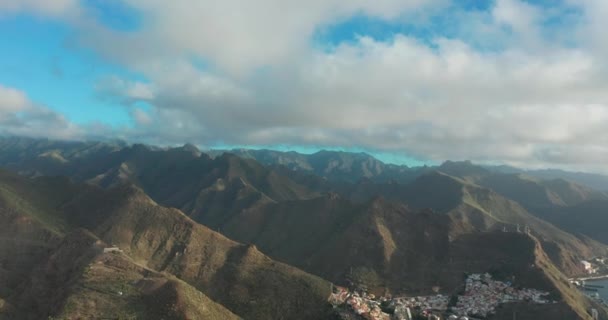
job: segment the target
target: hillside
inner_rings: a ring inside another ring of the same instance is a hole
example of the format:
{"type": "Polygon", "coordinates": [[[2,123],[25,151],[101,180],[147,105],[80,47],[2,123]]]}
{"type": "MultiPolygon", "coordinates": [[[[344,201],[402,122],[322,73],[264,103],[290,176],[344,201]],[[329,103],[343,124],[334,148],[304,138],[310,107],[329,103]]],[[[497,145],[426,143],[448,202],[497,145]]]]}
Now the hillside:
{"type": "MultiPolygon", "coordinates": [[[[245,212],[232,222],[222,226],[222,232],[233,235],[241,240],[254,243],[274,258],[288,262],[341,284],[353,283],[366,286],[376,293],[387,292],[417,294],[430,294],[434,285],[447,295],[458,291],[462,285],[462,275],[466,273],[492,272],[501,277],[514,277],[516,285],[526,286],[549,291],[559,303],[548,309],[538,309],[533,305],[520,306],[518,310],[523,313],[522,319],[531,319],[538,310],[557,316],[568,314],[571,319],[585,319],[584,315],[591,303],[572,287],[562,285],[566,280],[565,276],[555,268],[537,238],[514,232],[477,232],[464,234],[448,242],[449,215],[427,212],[418,213],[401,205],[377,199],[365,205],[356,205],[337,195],[331,194],[321,198],[269,205],[274,209],[255,212],[245,212]],[[533,316],[527,318],[526,312],[533,316]]],[[[511,319],[506,314],[493,319],[511,319]]]]}
{"type": "Polygon", "coordinates": [[[314,199],[269,204],[254,210],[247,210],[236,216],[225,224],[216,226],[223,233],[240,241],[254,244],[271,256],[338,283],[345,284],[350,280],[353,272],[366,270],[379,279],[378,286],[402,290],[406,288],[411,292],[428,289],[429,283],[424,275],[430,276],[433,271],[432,265],[441,262],[446,255],[448,242],[447,233],[447,220],[444,216],[428,212],[420,213],[413,211],[402,205],[391,203],[379,198],[364,204],[355,204],[336,194],[328,195],[314,199]]]}
{"type": "Polygon", "coordinates": [[[492,189],[501,194],[518,202],[530,210],[547,207],[564,206],[575,205],[586,201],[608,199],[606,194],[562,179],[546,180],[541,180],[527,176],[519,175],[494,175],[485,178],[478,183],[492,189]]]}
{"type": "Polygon", "coordinates": [[[32,276],[11,298],[14,308],[5,314],[7,318],[32,319],[41,319],[51,315],[53,319],[133,318],[142,319],[181,319],[185,318],[212,319],[240,319],[228,310],[212,301],[203,294],[185,283],[167,274],[162,274],[135,264],[128,256],[120,253],[103,253],[103,249],[108,246],[88,231],[76,230],[65,237],[57,247],[31,272],[32,276]]]}
{"type": "Polygon", "coordinates": [[[606,247],[595,241],[585,238],[579,238],[563,231],[531,214],[517,203],[502,196],[491,190],[440,172],[434,172],[422,176],[405,188],[399,189],[390,196],[396,199],[410,204],[415,208],[431,208],[450,217],[450,235],[454,238],[464,234],[505,229],[510,232],[515,232],[518,224],[522,233],[526,226],[543,242],[544,249],[560,269],[570,275],[580,274],[582,270],[579,264],[580,259],[598,255],[606,254],[606,247]]]}
{"type": "Polygon", "coordinates": [[[448,161],[437,168],[437,170],[493,190],[503,196],[516,201],[529,210],[533,212],[539,208],[575,205],[582,202],[592,200],[604,200],[608,199],[608,194],[598,191],[592,189],[561,178],[543,179],[520,173],[500,173],[494,172],[480,166],[475,165],[469,162],[450,162],[448,161]]]}
{"type": "Polygon", "coordinates": [[[506,166],[486,166],[487,169],[493,171],[501,173],[507,173],[514,174],[512,173],[523,174],[540,179],[547,180],[561,179],[569,181],[597,190],[604,192],[608,192],[608,175],[603,174],[584,172],[574,172],[555,169],[541,169],[533,170],[529,169],[527,170],[506,166]]]}
{"type": "MultiPolygon", "coordinates": [[[[49,287],[72,288],[73,283],[88,280],[81,277],[78,270],[86,268],[96,251],[86,246],[90,238],[98,236],[103,242],[117,245],[124,250],[126,261],[136,266],[128,266],[123,270],[110,267],[119,275],[136,278],[151,271],[167,273],[169,281],[162,291],[144,294],[130,287],[144,302],[158,294],[182,299],[183,308],[176,311],[195,314],[200,311],[191,308],[206,299],[202,293],[248,319],[262,319],[286,317],[292,319],[324,318],[328,312],[326,302],[330,288],[330,283],[290,266],[276,262],[262,254],[253,246],[239,244],[193,221],[179,211],[158,206],[137,187],[127,185],[107,190],[84,186],[69,188],[74,191],[69,199],[57,202],[54,210],[46,212],[42,194],[4,203],[2,225],[10,229],[11,242],[6,242],[1,251],[3,291],[0,297],[16,313],[18,309],[33,310],[34,314],[57,314],[76,310],[78,315],[85,311],[81,304],[99,300],[100,308],[114,300],[103,289],[99,298],[95,293],[97,285],[106,285],[99,280],[92,288],[72,297],[58,292],[53,301],[43,301],[49,294],[49,287]],[[46,268],[54,282],[45,285],[46,277],[34,282],[36,289],[19,286],[33,274],[44,274],[39,268],[46,268]],[[93,234],[77,241],[70,241],[71,231],[82,227],[92,230],[93,234]],[[62,305],[63,301],[70,301],[78,306],[68,310],[53,309],[62,305]],[[62,227],[62,233],[54,232],[55,223],[44,223],[39,221],[57,221],[62,227]],[[79,261],[82,252],[82,263],[62,265],[58,261],[79,261]],[[23,260],[18,259],[17,251],[23,254],[23,260]],[[22,243],[19,247],[12,248],[16,242],[22,243]],[[174,279],[169,275],[174,275],[182,281],[174,279]],[[19,212],[17,206],[26,208],[19,212]],[[65,258],[53,258],[66,254],[65,258]],[[40,302],[44,305],[32,307],[40,302]]],[[[44,190],[47,182],[43,179],[29,180],[8,174],[2,178],[3,185],[12,190],[27,186],[32,190],[44,190]]],[[[132,313],[139,307],[129,304],[126,311],[118,308],[116,312],[132,313]]],[[[54,185],[48,192],[56,192],[58,185],[54,185]]],[[[117,261],[121,265],[127,262],[117,261]]]]}
{"type": "Polygon", "coordinates": [[[602,200],[591,200],[571,206],[555,208],[548,208],[538,211],[544,219],[573,234],[577,234],[582,235],[603,243],[608,245],[608,234],[605,227],[608,223],[608,201],[602,200]]]}
{"type": "Polygon", "coordinates": [[[186,315],[203,315],[210,319],[224,319],[237,318],[224,308],[216,304],[197,291],[180,281],[155,272],[154,279],[168,283],[163,290],[143,292],[125,279],[146,281],[150,271],[133,264],[127,256],[113,256],[113,263],[108,265],[100,258],[103,247],[107,247],[89,232],[80,230],[72,231],[57,207],[78,189],[65,179],[57,178],[40,178],[32,181],[4,172],[0,172],[0,226],[2,233],[0,244],[0,298],[3,302],[0,311],[0,319],[40,319],[52,314],[60,319],[95,318],[105,314],[110,317],[136,316],[150,319],[169,318],[181,319],[186,315]],[[166,313],[158,313],[158,302],[149,299],[162,292],[173,292],[176,298],[164,297],[165,304],[176,310],[166,309],[166,313]],[[128,295],[120,296],[109,288],[119,287],[126,293],[126,287],[130,290],[128,295]],[[100,271],[99,275],[91,270],[100,271]]]}
{"type": "Polygon", "coordinates": [[[519,304],[506,304],[498,310],[497,314],[488,318],[493,320],[502,319],[513,319],[514,311],[518,319],[526,320],[547,319],[590,319],[588,312],[592,306],[601,312],[600,318],[608,318],[606,311],[592,302],[570,284],[562,273],[557,270],[546,254],[540,241],[534,236],[516,233],[491,232],[493,233],[471,234],[461,237],[453,242],[450,260],[449,273],[460,271],[469,272],[489,272],[496,278],[511,281],[517,286],[527,286],[547,291],[551,293],[550,297],[559,303],[548,305],[536,305],[527,303],[519,304]]]}
{"type": "Polygon", "coordinates": [[[54,248],[61,240],[63,234],[58,231],[57,224],[51,223],[47,225],[46,221],[53,221],[50,217],[45,215],[42,208],[32,205],[29,200],[18,196],[14,189],[4,181],[6,174],[2,173],[2,181],[0,185],[0,298],[3,302],[4,308],[8,308],[11,303],[11,297],[28,278],[35,266],[46,258],[54,248]]]}
{"type": "Polygon", "coordinates": [[[139,189],[132,186],[123,186],[106,191],[101,190],[85,195],[65,205],[71,223],[77,222],[89,228],[103,240],[117,245],[136,261],[155,270],[168,272],[187,282],[237,314],[250,319],[264,319],[282,316],[292,319],[321,318],[326,311],[325,301],[329,293],[330,283],[287,265],[275,262],[258,251],[255,246],[239,244],[195,222],[177,210],[158,206],[139,189]],[[90,207],[96,207],[97,211],[86,211],[90,207]],[[298,308],[305,308],[305,313],[298,308]]]}
{"type": "MultiPolygon", "coordinates": [[[[475,183],[497,180],[495,188],[526,204],[524,196],[530,196],[534,199],[548,199],[562,203],[571,203],[594,196],[588,190],[569,183],[547,182],[543,184],[516,176],[500,176],[470,163],[446,162],[439,168],[460,176],[460,180],[455,178],[430,178],[433,174],[423,175],[406,187],[398,183],[379,183],[361,181],[355,184],[324,183],[309,174],[290,174],[284,171],[266,168],[255,161],[224,154],[213,159],[201,154],[192,146],[164,150],[160,150],[140,145],[134,145],[88,160],[73,160],[66,166],[76,180],[86,181],[106,187],[118,185],[127,181],[137,185],[159,203],[180,209],[199,222],[245,241],[253,241],[245,235],[257,232],[255,220],[250,228],[237,228],[231,226],[253,218],[257,212],[267,218],[274,212],[300,210],[297,206],[307,207],[307,202],[296,202],[317,197],[319,191],[335,190],[358,203],[365,203],[378,194],[391,200],[405,203],[415,208],[431,208],[443,213],[450,213],[452,236],[464,232],[476,232],[501,228],[509,224],[513,230],[518,223],[523,228],[526,224],[549,239],[558,237],[557,248],[552,251],[552,256],[561,268],[570,274],[579,272],[573,252],[581,256],[593,255],[600,247],[587,239],[577,239],[535,218],[517,204],[486,189],[480,187],[475,183]],[[530,183],[539,189],[541,195],[556,195],[551,198],[538,197],[520,184],[530,183]],[[512,188],[500,188],[510,184],[508,177],[513,177],[515,182],[512,188]],[[507,190],[524,190],[520,196],[507,190]],[[291,208],[281,203],[290,201],[294,202],[291,208]],[[247,219],[241,219],[243,212],[250,212],[247,219]],[[247,231],[232,232],[230,228],[247,231]],[[558,249],[566,244],[568,249],[558,249]],[[549,187],[555,191],[548,192],[549,187]]],[[[315,157],[326,159],[331,158],[337,154],[345,157],[345,153],[323,152],[315,157]]],[[[277,157],[283,153],[272,153],[277,157]]],[[[269,152],[259,152],[265,156],[269,152]]]]}

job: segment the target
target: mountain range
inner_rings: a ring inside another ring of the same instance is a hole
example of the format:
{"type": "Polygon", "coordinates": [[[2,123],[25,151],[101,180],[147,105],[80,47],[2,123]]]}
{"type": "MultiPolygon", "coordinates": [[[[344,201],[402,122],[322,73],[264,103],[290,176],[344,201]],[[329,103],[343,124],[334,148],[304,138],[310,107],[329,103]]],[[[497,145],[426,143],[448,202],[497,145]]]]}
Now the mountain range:
{"type": "MultiPolygon", "coordinates": [[[[202,151],[190,144],[170,149],[122,142],[66,142],[12,137],[0,139],[0,166],[7,170],[0,173],[0,227],[3,234],[0,249],[0,317],[34,319],[51,316],[72,319],[104,314],[111,318],[272,319],[329,319],[335,316],[326,301],[333,285],[364,286],[374,293],[430,294],[438,290],[450,295],[461,289],[463,274],[490,272],[512,276],[517,285],[550,291],[557,302],[552,311],[573,319],[587,319],[590,307],[599,308],[604,319],[608,319],[608,312],[570,286],[565,278],[584,274],[581,260],[608,255],[608,240],[600,225],[606,225],[607,188],[600,187],[605,176],[554,171],[528,171],[511,168],[481,166],[468,162],[446,162],[439,166],[414,168],[384,163],[365,153],[322,151],[311,155],[265,150],[202,151]],[[103,253],[106,248],[116,248],[121,252],[103,253]]],[[[518,306],[521,317],[533,319],[534,306],[518,306]]],[[[504,311],[491,319],[509,319],[504,311]]]]}

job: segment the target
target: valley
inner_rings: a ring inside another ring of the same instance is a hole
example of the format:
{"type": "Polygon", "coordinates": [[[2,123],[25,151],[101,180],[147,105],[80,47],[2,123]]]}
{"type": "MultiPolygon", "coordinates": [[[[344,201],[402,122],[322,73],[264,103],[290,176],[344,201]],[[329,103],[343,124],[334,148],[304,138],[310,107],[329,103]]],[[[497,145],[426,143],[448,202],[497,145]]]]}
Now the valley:
{"type": "MultiPolygon", "coordinates": [[[[347,288],[380,303],[391,297],[427,297],[439,294],[455,300],[464,287],[466,275],[490,273],[497,281],[508,281],[513,287],[547,293],[548,299],[540,305],[511,301],[483,315],[488,319],[510,319],[509,310],[516,308],[521,319],[533,319],[536,314],[568,314],[573,319],[588,319],[591,309],[599,310],[602,319],[608,319],[608,309],[585,297],[567,279],[586,274],[580,261],[608,254],[602,238],[593,234],[571,233],[543,219],[543,212],[534,204],[482,180],[484,174],[500,181],[502,173],[490,173],[470,164],[424,169],[406,183],[393,181],[345,180],[340,175],[325,177],[272,163],[262,164],[250,158],[225,153],[211,157],[192,146],[164,149],[149,146],[76,143],[60,144],[33,140],[17,142],[8,140],[1,142],[0,164],[11,171],[0,171],[0,215],[3,230],[0,250],[1,318],[21,317],[35,319],[42,315],[68,320],[102,314],[115,305],[108,317],[154,318],[152,314],[169,318],[254,319],[350,319],[343,306],[334,309],[328,301],[336,287],[347,288]],[[103,249],[116,246],[118,253],[103,253],[103,249]],[[49,288],[62,288],[51,297],[49,288]]],[[[561,200],[544,204],[561,210],[603,197],[601,192],[574,185],[554,191],[561,200]]],[[[395,309],[370,309],[363,316],[373,319],[397,317],[395,309]]],[[[447,318],[450,313],[475,315],[471,312],[445,308],[439,315],[447,318]]],[[[414,316],[431,310],[408,304],[414,316]]],[[[542,181],[542,188],[558,188],[542,181]]],[[[342,160],[350,154],[338,154],[342,160]]]]}

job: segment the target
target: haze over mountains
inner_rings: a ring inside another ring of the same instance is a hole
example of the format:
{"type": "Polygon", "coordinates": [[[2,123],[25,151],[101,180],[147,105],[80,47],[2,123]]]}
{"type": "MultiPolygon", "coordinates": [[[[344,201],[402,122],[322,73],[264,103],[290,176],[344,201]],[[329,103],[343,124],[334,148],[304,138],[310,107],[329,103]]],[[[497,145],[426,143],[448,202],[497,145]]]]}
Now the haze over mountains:
{"type": "MultiPolygon", "coordinates": [[[[330,284],[367,286],[372,291],[422,295],[433,293],[432,287],[450,295],[460,290],[463,273],[496,272],[513,277],[518,285],[551,291],[559,303],[551,310],[584,320],[593,302],[565,283],[565,278],[584,274],[580,260],[608,254],[608,240],[599,225],[606,225],[607,193],[561,178],[572,173],[558,172],[548,180],[530,174],[474,165],[469,162],[447,162],[437,167],[412,168],[385,164],[368,155],[325,151],[310,155],[261,150],[238,150],[232,153],[207,154],[190,145],[170,149],[120,143],[68,142],[4,137],[0,141],[0,166],[16,173],[5,171],[0,175],[0,203],[3,234],[0,255],[0,275],[2,307],[0,315],[33,319],[50,315],[68,319],[95,315],[180,318],[321,319],[334,317],[326,300],[332,290],[330,284]],[[104,248],[114,245],[124,252],[118,255],[102,254],[104,248]],[[530,235],[516,232],[530,227],[530,235]]],[[[531,304],[521,310],[528,310],[532,316],[535,307],[531,304]]]]}

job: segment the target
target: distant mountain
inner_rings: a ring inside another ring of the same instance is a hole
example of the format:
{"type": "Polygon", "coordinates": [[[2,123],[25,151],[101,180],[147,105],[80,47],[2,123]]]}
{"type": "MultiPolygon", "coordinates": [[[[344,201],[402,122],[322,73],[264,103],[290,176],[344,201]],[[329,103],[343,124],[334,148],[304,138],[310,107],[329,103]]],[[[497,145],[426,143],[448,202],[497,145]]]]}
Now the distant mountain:
{"type": "Polygon", "coordinates": [[[608,225],[608,200],[591,200],[570,206],[555,208],[547,208],[539,211],[544,219],[571,233],[588,237],[608,245],[608,232],[605,230],[608,225]]]}
{"type": "MultiPolygon", "coordinates": [[[[313,202],[304,200],[317,198],[322,193],[335,191],[349,199],[354,204],[343,204],[345,212],[354,212],[377,196],[406,204],[418,209],[430,208],[449,215],[451,235],[495,230],[509,227],[529,225],[559,247],[552,256],[561,268],[571,274],[579,272],[578,256],[590,256],[601,246],[588,239],[579,240],[540,220],[528,212],[540,206],[570,205],[591,199],[603,199],[604,194],[563,180],[546,181],[530,179],[520,175],[496,173],[468,162],[447,162],[438,167],[436,173],[426,167],[425,173],[417,172],[414,181],[407,185],[397,182],[375,182],[371,179],[360,179],[355,183],[343,181],[339,177],[350,171],[353,176],[382,174],[382,163],[365,154],[352,154],[340,152],[321,152],[308,156],[292,153],[266,151],[240,150],[241,154],[250,155],[246,159],[225,153],[212,159],[191,146],[161,150],[142,145],[124,147],[108,152],[105,147],[89,156],[81,149],[92,150],[79,145],[69,150],[81,150],[67,154],[81,154],[77,157],[60,155],[67,160],[51,168],[33,165],[25,160],[14,164],[20,172],[33,170],[41,174],[65,174],[78,181],[84,181],[105,187],[109,187],[128,182],[136,185],[162,205],[179,208],[195,220],[243,241],[256,242],[248,234],[255,234],[258,223],[266,228],[265,220],[277,223],[272,212],[305,212],[313,202]],[[274,163],[296,166],[270,168],[262,165],[251,157],[274,163]],[[325,172],[339,181],[324,180],[313,174],[317,171],[325,172]],[[244,221],[251,221],[247,226],[235,227],[244,221]],[[258,221],[251,220],[254,214],[259,214],[258,221]],[[560,254],[565,252],[578,254],[560,254]]],[[[312,256],[312,252],[302,253],[296,250],[299,261],[292,260],[280,253],[275,256],[300,266],[303,258],[312,256]]],[[[267,244],[264,249],[274,254],[273,244],[267,244]]],[[[352,223],[351,217],[341,219],[347,223],[352,223]]],[[[278,225],[274,229],[289,228],[278,225]]]]}
{"type": "MultiPolygon", "coordinates": [[[[465,164],[473,169],[487,172],[507,174],[521,174],[543,180],[563,179],[590,188],[602,191],[608,191],[608,176],[598,174],[574,172],[552,169],[528,170],[507,166],[478,166],[467,161],[461,162],[448,161],[438,167],[411,167],[384,163],[368,154],[337,151],[322,151],[312,154],[303,154],[295,152],[283,152],[271,150],[235,149],[231,150],[207,150],[207,154],[214,158],[225,153],[231,153],[243,158],[253,159],[266,166],[281,166],[296,171],[304,172],[336,181],[355,182],[366,179],[376,182],[384,182],[393,181],[401,183],[409,183],[421,174],[433,170],[447,170],[451,165],[457,170],[465,164]]],[[[87,142],[71,142],[15,137],[0,137],[0,165],[29,175],[42,174],[64,174],[65,164],[84,160],[89,161],[99,156],[123,149],[130,145],[123,141],[87,142]]],[[[202,152],[193,144],[186,144],[182,147],[173,148],[197,156],[202,152]]],[[[168,148],[139,145],[140,147],[155,151],[168,150],[168,148]]],[[[445,172],[457,176],[454,172],[445,172]]]]}
{"type": "Polygon", "coordinates": [[[522,174],[540,179],[548,180],[561,179],[570,181],[590,188],[605,192],[608,192],[608,176],[604,174],[577,172],[573,172],[556,169],[545,169],[529,170],[506,166],[485,166],[488,170],[501,173],[522,174]]]}
{"type": "Polygon", "coordinates": [[[219,155],[225,152],[231,153],[243,158],[251,158],[267,166],[282,166],[295,171],[305,172],[334,181],[356,182],[362,179],[369,179],[375,181],[386,181],[393,180],[403,182],[410,181],[417,176],[420,172],[425,170],[425,167],[415,168],[410,168],[404,165],[387,164],[366,153],[356,153],[337,151],[328,151],[324,150],[311,154],[303,154],[295,152],[283,152],[271,150],[234,149],[226,151],[217,150],[210,153],[213,155],[219,155]]]}
{"type": "Polygon", "coordinates": [[[520,174],[515,174],[511,175],[495,175],[486,177],[479,183],[517,201],[531,210],[544,207],[563,206],[575,205],[590,200],[599,200],[608,199],[608,195],[606,193],[594,190],[563,179],[543,180],[520,174]]]}
{"type": "Polygon", "coordinates": [[[175,148],[159,148],[143,145],[63,143],[13,138],[1,141],[0,163],[23,176],[0,172],[0,228],[13,242],[0,243],[0,305],[22,314],[31,305],[40,314],[88,316],[83,306],[92,299],[99,299],[100,310],[115,302],[120,316],[154,309],[170,318],[200,317],[205,310],[213,312],[205,317],[318,319],[329,317],[326,300],[332,283],[364,285],[376,293],[395,292],[430,294],[433,286],[448,294],[460,289],[463,273],[486,272],[515,276],[516,284],[550,291],[559,302],[554,309],[581,320],[590,302],[564,283],[564,273],[570,276],[581,274],[580,259],[606,254],[606,246],[594,241],[593,232],[570,234],[541,219],[544,213],[528,211],[531,207],[567,208],[599,198],[604,194],[569,182],[535,179],[519,174],[503,174],[466,162],[447,162],[438,168],[394,169],[364,154],[325,152],[308,156],[269,152],[241,157],[228,152],[210,157],[191,145],[175,148]],[[82,256],[82,269],[61,271],[54,262],[46,273],[45,265],[58,249],[76,262],[82,256]],[[100,282],[110,282],[112,272],[120,279],[132,280],[116,284],[137,304],[123,305],[100,282]],[[105,259],[103,255],[88,255],[101,247],[116,245],[125,252],[114,259],[105,259]],[[58,282],[21,285],[34,275],[66,274],[58,282]],[[70,294],[57,295],[57,300],[45,301],[48,286],[64,283],[70,294]],[[177,307],[166,309],[163,304],[149,304],[160,299],[177,307]],[[531,227],[531,235],[516,232],[518,223],[521,230],[531,227]],[[81,249],[71,242],[72,237],[87,245],[81,249]]]}
{"type": "Polygon", "coordinates": [[[529,210],[534,211],[539,208],[559,206],[569,206],[591,200],[608,200],[608,194],[561,178],[554,178],[549,180],[545,180],[521,173],[498,173],[473,164],[469,162],[447,162],[439,166],[437,170],[465,180],[491,189],[502,195],[518,202],[529,210]]]}
{"type": "MultiPolygon", "coordinates": [[[[439,168],[443,171],[458,175],[463,178],[493,190],[503,196],[516,201],[524,207],[530,213],[542,219],[551,223],[565,231],[577,236],[586,242],[591,239],[608,245],[608,237],[603,227],[608,223],[608,193],[595,190],[568,180],[556,178],[547,181],[527,174],[535,172],[517,173],[498,173],[477,167],[469,163],[453,163],[449,166],[439,168]],[[463,167],[468,168],[467,172],[463,171],[463,167]]],[[[553,172],[564,176],[564,171],[545,171],[545,173],[553,172]]],[[[584,173],[580,175],[590,177],[584,173]]],[[[601,175],[597,175],[598,180],[601,175]]]]}
{"type": "Polygon", "coordinates": [[[179,208],[199,222],[209,223],[215,220],[229,219],[231,213],[270,202],[317,197],[320,193],[294,181],[274,169],[265,167],[252,159],[244,159],[231,154],[224,154],[213,159],[199,152],[192,146],[187,146],[161,150],[143,145],[136,145],[115,149],[95,152],[84,156],[82,149],[90,149],[91,146],[78,144],[78,157],[65,156],[66,161],[49,165],[41,163],[37,157],[35,162],[29,161],[29,153],[19,160],[6,165],[11,169],[29,176],[50,175],[66,175],[79,182],[86,182],[106,188],[129,182],[141,188],[156,201],[164,205],[179,208]]]}

